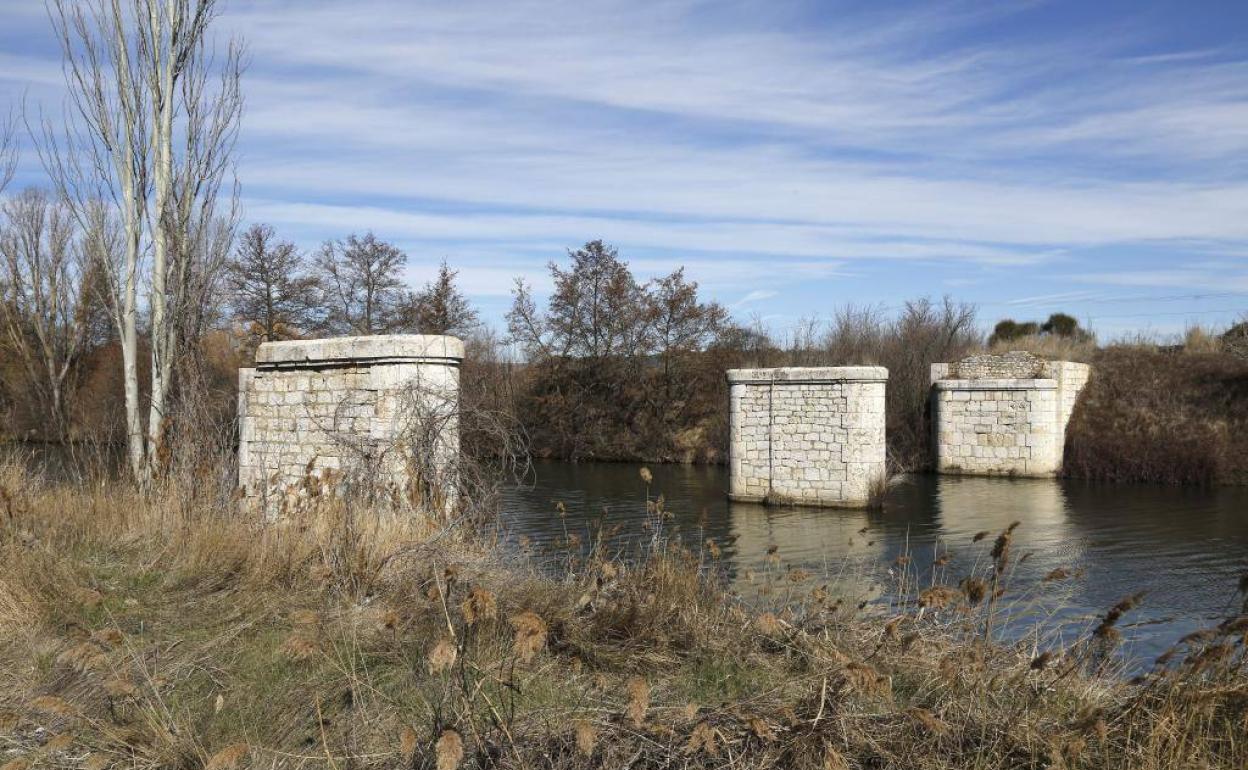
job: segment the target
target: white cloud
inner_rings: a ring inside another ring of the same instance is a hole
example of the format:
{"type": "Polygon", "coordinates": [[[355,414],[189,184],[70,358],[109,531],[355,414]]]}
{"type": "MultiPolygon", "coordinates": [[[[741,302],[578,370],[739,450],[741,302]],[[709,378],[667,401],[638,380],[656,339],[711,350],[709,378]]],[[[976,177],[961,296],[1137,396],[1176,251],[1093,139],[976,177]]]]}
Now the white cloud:
{"type": "Polygon", "coordinates": [[[778,296],[779,292],[772,290],[755,290],[747,293],[732,305],[733,309],[738,309],[755,302],[772,298],[778,296]]]}
{"type": "MultiPolygon", "coordinates": [[[[952,3],[842,9],[810,20],[817,3],[477,0],[416,6],[396,0],[273,0],[227,4],[221,30],[246,37],[252,61],[240,162],[248,218],[267,220],[308,248],[323,238],[371,228],[409,249],[417,282],[445,255],[474,296],[503,297],[518,274],[545,290],[545,261],[592,237],[617,243],[639,274],[658,275],[684,263],[708,289],[764,306],[785,286],[827,280],[867,261],[900,261],[940,267],[943,286],[974,286],[985,267],[1107,286],[1065,299],[1091,301],[1114,288],[1172,279],[1213,284],[1243,280],[1233,264],[1159,271],[1126,254],[1128,246],[1167,250],[1209,260],[1248,254],[1248,62],[1236,48],[1171,50],[1143,44],[1159,32],[1133,27],[994,39],[979,26],[1025,12],[1030,4],[980,6],[952,3]]],[[[54,44],[41,54],[0,50],[0,94],[52,93],[60,78],[54,44]]],[[[48,37],[42,8],[0,0],[4,19],[48,37]]],[[[1047,292],[1025,279],[1014,281],[1018,295],[1047,292]]],[[[1049,301],[1040,296],[1015,300],[1023,306],[1049,301]]]]}

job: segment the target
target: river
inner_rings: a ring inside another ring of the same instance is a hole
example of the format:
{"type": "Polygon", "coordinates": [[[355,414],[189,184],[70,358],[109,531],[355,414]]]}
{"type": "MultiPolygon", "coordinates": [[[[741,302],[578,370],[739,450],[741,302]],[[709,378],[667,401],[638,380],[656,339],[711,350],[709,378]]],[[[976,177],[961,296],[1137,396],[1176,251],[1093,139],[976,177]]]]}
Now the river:
{"type": "MultiPolygon", "coordinates": [[[[902,565],[924,585],[934,582],[954,584],[971,570],[983,571],[995,535],[1017,520],[1013,548],[1016,558],[1030,553],[1011,573],[1011,591],[1020,597],[1012,633],[1041,626],[1059,643],[1073,639],[1120,599],[1139,591],[1147,592],[1141,605],[1122,622],[1124,656],[1138,667],[1164,651],[1183,635],[1221,619],[1237,603],[1236,584],[1248,568],[1248,487],[1194,488],[1089,484],[1069,481],[923,476],[905,477],[890,490],[882,510],[858,511],[766,507],[727,501],[727,470],[721,466],[651,466],[650,497],[663,496],[671,518],[666,526],[692,548],[708,550],[707,540],[713,541],[732,586],[747,595],[769,571],[802,569],[847,599],[884,603],[902,565]],[[1046,583],[1043,578],[1059,568],[1076,577],[1046,583]],[[933,566],[939,555],[948,556],[947,566],[933,566]],[[971,540],[983,530],[992,534],[977,543],[971,540]]],[[[637,464],[538,462],[530,483],[507,492],[502,519],[508,536],[541,554],[557,552],[569,533],[589,541],[599,524],[618,529],[615,545],[627,549],[627,540],[646,537],[646,487],[637,464]]]]}

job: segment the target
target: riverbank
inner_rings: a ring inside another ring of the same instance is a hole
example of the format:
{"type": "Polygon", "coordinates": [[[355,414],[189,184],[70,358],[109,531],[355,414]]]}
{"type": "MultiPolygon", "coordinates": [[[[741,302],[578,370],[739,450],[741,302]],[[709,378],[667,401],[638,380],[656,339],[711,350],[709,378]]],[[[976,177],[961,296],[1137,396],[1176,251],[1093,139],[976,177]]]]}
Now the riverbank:
{"type": "MultiPolygon", "coordinates": [[[[1091,380],[1081,395],[1068,428],[1063,471],[1067,478],[1099,481],[1185,485],[1248,485],[1248,359],[1212,345],[1201,348],[1147,344],[1119,344],[1098,348],[1090,343],[1056,345],[1048,337],[1014,340],[1008,345],[1050,356],[1063,356],[1092,365],[1091,380]]],[[[703,406],[697,417],[668,426],[639,428],[624,420],[553,443],[544,425],[527,422],[523,416],[538,413],[516,408],[519,419],[534,438],[535,455],[557,460],[694,464],[723,464],[727,462],[727,393],[720,380],[704,377],[697,400],[703,406]]],[[[927,369],[936,359],[898,359],[903,370],[899,377],[890,372],[887,400],[889,462],[895,472],[924,472],[931,469],[927,369]]],[[[874,364],[889,360],[880,350],[858,350],[844,359],[814,351],[799,355],[778,350],[756,361],[736,360],[733,365],[787,365],[874,364]]]]}
{"type": "Polygon", "coordinates": [[[1194,351],[1139,345],[1104,348],[1092,358],[1093,374],[1074,411],[1068,430],[1065,457],[1066,474],[1072,477],[1108,481],[1203,485],[1248,483],[1248,359],[1218,350],[1194,351]]]}
{"type": "Polygon", "coordinates": [[[1051,646],[985,644],[1006,613],[1067,576],[1024,586],[1012,582],[1019,555],[1010,528],[978,537],[979,559],[961,569],[962,580],[936,584],[896,563],[901,600],[882,614],[861,612],[827,578],[789,567],[783,550],[771,554],[756,603],[743,602],[725,590],[714,539],[695,552],[666,543],[663,507],[651,504],[644,546],[622,558],[591,547],[583,559],[572,543],[559,571],[540,570],[477,533],[435,517],[377,517],[331,497],[316,498],[277,525],[263,526],[206,492],[165,489],[143,499],[124,487],[72,488],[44,482],[9,465],[0,478],[0,765],[12,770],[43,764],[94,768],[391,767],[769,767],[1242,767],[1248,748],[1240,739],[1248,708],[1241,616],[1183,643],[1140,682],[1117,678],[1112,647],[1137,600],[1127,597],[1078,635],[1051,646]]]}

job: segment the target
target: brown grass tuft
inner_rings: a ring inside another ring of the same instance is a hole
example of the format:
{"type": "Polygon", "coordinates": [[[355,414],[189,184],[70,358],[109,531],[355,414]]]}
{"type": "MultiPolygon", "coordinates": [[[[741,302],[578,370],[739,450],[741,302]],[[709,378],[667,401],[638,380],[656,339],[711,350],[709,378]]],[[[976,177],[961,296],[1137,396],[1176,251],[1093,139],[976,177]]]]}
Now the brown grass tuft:
{"type": "Polygon", "coordinates": [[[577,720],[574,725],[574,729],[575,743],[580,754],[585,757],[592,757],[597,741],[597,729],[589,722],[585,720],[577,720]]]}
{"type": "Polygon", "coordinates": [[[464,746],[462,738],[458,732],[452,729],[447,729],[442,732],[435,745],[436,766],[438,770],[457,770],[464,756],[464,746]]]}
{"type": "Polygon", "coordinates": [[[514,631],[513,652],[522,662],[530,662],[545,646],[548,632],[546,624],[539,615],[531,611],[524,611],[508,619],[514,631]]]}
{"type": "Polygon", "coordinates": [[[650,685],[643,677],[633,676],[627,681],[626,688],[628,699],[626,710],[626,715],[636,728],[640,728],[645,722],[650,702],[650,685]]]}
{"type": "Polygon", "coordinates": [[[400,754],[405,763],[411,763],[414,759],[419,743],[418,733],[410,726],[405,726],[400,734],[399,746],[400,754]]]}
{"type": "Polygon", "coordinates": [[[62,698],[50,695],[38,696],[28,704],[32,710],[47,714],[65,717],[76,716],[79,712],[77,708],[62,698]]]}
{"type": "Polygon", "coordinates": [[[444,637],[433,646],[427,657],[428,670],[432,674],[439,674],[449,669],[455,664],[458,653],[457,647],[454,641],[448,637],[444,637]]]}
{"type": "Polygon", "coordinates": [[[952,605],[963,597],[962,592],[950,586],[934,586],[920,592],[918,599],[919,606],[935,609],[942,609],[952,605]]]}
{"type": "Polygon", "coordinates": [[[237,743],[226,747],[213,754],[204,765],[205,770],[235,770],[251,750],[247,743],[237,743]]]}
{"type": "Polygon", "coordinates": [[[496,596],[490,591],[478,586],[471,590],[461,606],[461,610],[466,624],[472,626],[480,622],[496,619],[497,613],[496,596]]]}
{"type": "Polygon", "coordinates": [[[696,725],[687,742],[685,749],[687,753],[703,752],[709,756],[716,756],[718,752],[718,742],[715,729],[705,720],[696,725]]]}

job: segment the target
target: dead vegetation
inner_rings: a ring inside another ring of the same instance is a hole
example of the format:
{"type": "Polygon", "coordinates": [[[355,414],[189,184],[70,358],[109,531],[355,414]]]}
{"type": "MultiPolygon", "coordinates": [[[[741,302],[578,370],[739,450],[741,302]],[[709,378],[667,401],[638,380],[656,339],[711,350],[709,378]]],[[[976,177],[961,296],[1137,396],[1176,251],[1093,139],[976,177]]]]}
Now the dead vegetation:
{"type": "Polygon", "coordinates": [[[1075,477],[1116,482],[1144,482],[1199,485],[1248,483],[1248,361],[1221,349],[1212,350],[1202,344],[1168,349],[1152,344],[1118,344],[1099,351],[1093,360],[1092,375],[1075,408],[1068,430],[1065,457],[1066,472],[1075,477]]]}
{"type": "Polygon", "coordinates": [[[726,592],[712,548],[697,555],[665,540],[657,524],[637,552],[618,559],[592,544],[570,551],[555,574],[494,548],[481,532],[446,526],[440,518],[345,515],[346,502],[329,495],[270,525],[236,513],[229,502],[187,497],[171,487],[145,497],[118,485],[59,486],[10,464],[0,476],[0,766],[80,768],[439,767],[1019,768],[1101,768],[1242,767],[1248,762],[1244,583],[1226,620],[1189,637],[1134,682],[1117,675],[1115,629],[1140,599],[1130,596],[1062,646],[1043,633],[1006,645],[993,632],[1007,615],[1078,577],[1056,574],[1037,586],[1013,586],[1012,532],[984,533],[977,565],[948,565],[921,577],[899,559],[894,603],[868,611],[805,571],[785,568],[777,552],[771,598],[737,599],[726,592]]]}

